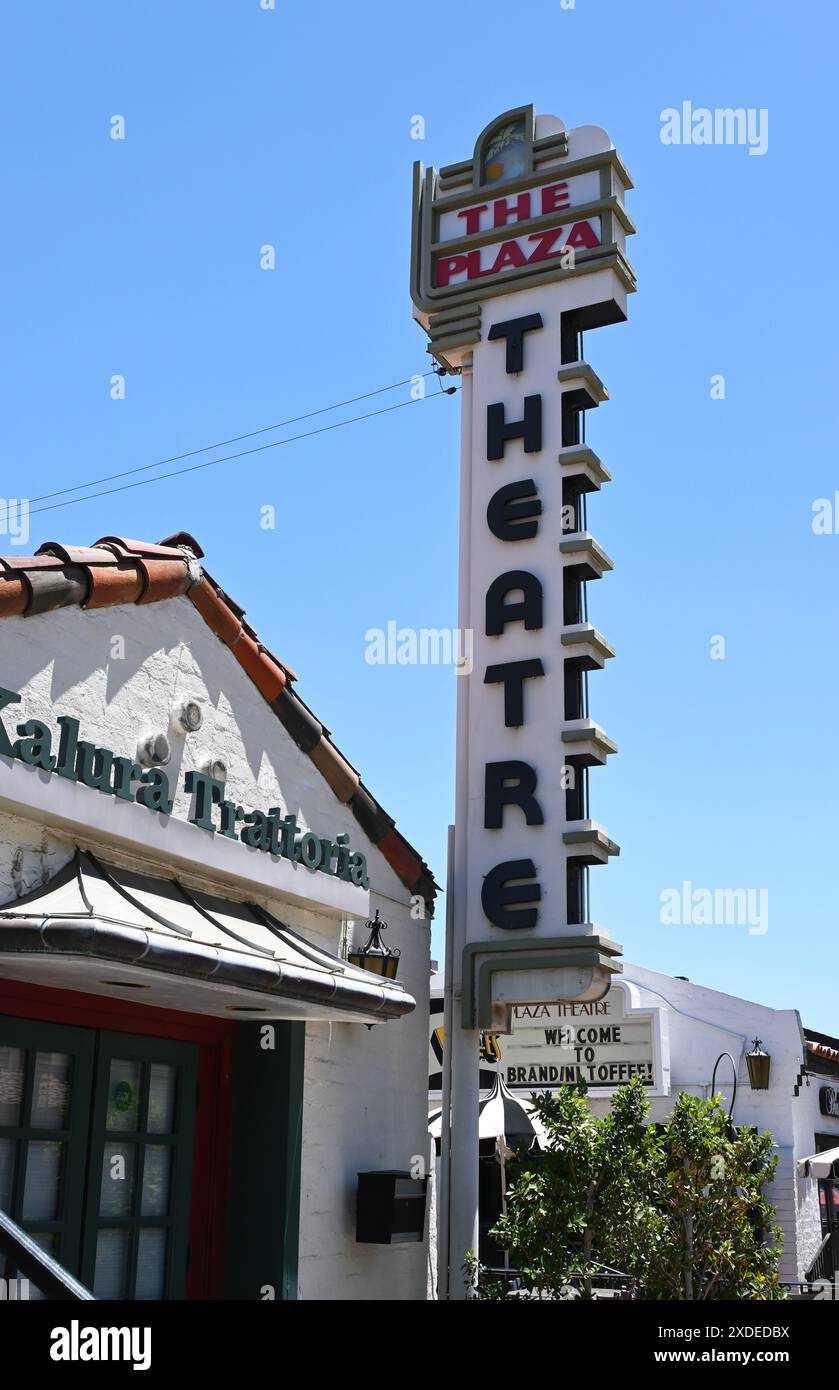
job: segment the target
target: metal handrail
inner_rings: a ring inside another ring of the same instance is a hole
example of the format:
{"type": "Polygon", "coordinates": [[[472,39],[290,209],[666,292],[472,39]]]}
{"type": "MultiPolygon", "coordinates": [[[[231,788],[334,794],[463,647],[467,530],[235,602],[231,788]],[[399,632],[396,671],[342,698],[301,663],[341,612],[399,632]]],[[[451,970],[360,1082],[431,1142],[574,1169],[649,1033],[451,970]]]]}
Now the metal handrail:
{"type": "MultiPolygon", "coordinates": [[[[812,1261],[805,1279],[810,1282],[827,1277],[825,1266],[825,1252],[832,1240],[834,1233],[829,1231],[824,1237],[817,1252],[812,1261]]],[[[831,1270],[831,1274],[835,1271],[831,1270]]]]}
{"type": "Polygon", "coordinates": [[[96,1301],[95,1296],[50,1255],[39,1247],[33,1239],[4,1212],[0,1209],[0,1253],[49,1300],[64,1301],[96,1301]]]}

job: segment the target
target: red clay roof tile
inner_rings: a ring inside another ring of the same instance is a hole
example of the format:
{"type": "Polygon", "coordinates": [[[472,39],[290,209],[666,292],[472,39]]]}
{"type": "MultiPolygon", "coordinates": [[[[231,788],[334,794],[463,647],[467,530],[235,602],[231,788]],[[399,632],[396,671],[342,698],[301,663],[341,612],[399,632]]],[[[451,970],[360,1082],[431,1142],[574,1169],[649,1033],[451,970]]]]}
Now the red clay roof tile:
{"type": "Polygon", "coordinates": [[[242,623],[215,588],[204,575],[200,583],[192,587],[189,592],[189,598],[213,632],[227,645],[231,646],[237,641],[242,630],[242,623]]]}
{"type": "Polygon", "coordinates": [[[183,553],[177,547],[170,545],[158,544],[113,536],[105,536],[93,544],[97,547],[103,546],[121,549],[130,555],[144,558],[183,559],[183,553]]]}
{"type": "Polygon", "coordinates": [[[178,560],[138,558],[138,563],[146,582],[144,591],[136,602],[142,605],[180,596],[187,592],[192,583],[185,558],[182,554],[178,560]]]}
{"type": "Polygon", "coordinates": [[[81,606],[86,602],[90,589],[90,572],[82,566],[65,566],[54,569],[35,569],[26,572],[26,582],[30,591],[30,598],[26,610],[26,616],[34,616],[60,607],[81,606]]]}
{"type": "Polygon", "coordinates": [[[23,578],[11,574],[0,576],[0,617],[13,616],[20,616],[24,614],[30,598],[30,591],[23,578]]]}
{"type": "Polygon", "coordinates": [[[70,565],[108,566],[114,563],[112,552],[103,548],[91,547],[67,546],[59,542],[49,541],[41,545],[36,553],[36,557],[47,556],[53,557],[60,562],[70,565]]]}
{"type": "Polygon", "coordinates": [[[359,782],[359,776],[338,751],[328,740],[322,738],[310,749],[309,756],[341,802],[347,803],[357,789],[359,782]]]}
{"type": "Polygon", "coordinates": [[[96,609],[130,603],[138,602],[146,589],[146,577],[138,562],[114,562],[113,557],[110,565],[103,567],[96,565],[90,565],[90,592],[84,607],[88,609],[96,609]]]}
{"type": "Polygon", "coordinates": [[[403,882],[411,889],[415,886],[424,866],[419,862],[416,853],[396,829],[392,828],[376,846],[403,882]]]}
{"type": "Polygon", "coordinates": [[[243,631],[231,650],[239,663],[254,682],[264,697],[269,703],[278,696],[286,684],[285,675],[281,669],[247,633],[243,631]]]}
{"type": "Polygon", "coordinates": [[[165,547],[187,547],[197,559],[202,559],[205,553],[196,539],[186,532],[178,532],[171,536],[164,538],[159,544],[165,547]]]}
{"type": "Polygon", "coordinates": [[[3,564],[9,570],[32,570],[59,569],[63,567],[65,563],[60,557],[43,554],[38,554],[33,556],[9,556],[3,557],[3,564]]]}

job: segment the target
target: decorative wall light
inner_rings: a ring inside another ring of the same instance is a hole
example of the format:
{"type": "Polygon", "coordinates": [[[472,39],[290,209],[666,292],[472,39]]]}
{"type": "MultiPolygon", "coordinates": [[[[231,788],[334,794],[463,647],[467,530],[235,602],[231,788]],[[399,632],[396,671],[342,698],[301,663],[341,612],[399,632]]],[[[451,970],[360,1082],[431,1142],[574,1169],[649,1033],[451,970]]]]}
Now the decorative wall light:
{"type": "Polygon", "coordinates": [[[350,963],[377,975],[390,979],[396,978],[400,953],[398,948],[390,949],[381,942],[381,932],[387,929],[387,923],[380,919],[378,909],[376,909],[374,919],[367,921],[366,927],[370,929],[370,935],[365,946],[349,953],[348,958],[350,963]]]}
{"type": "Polygon", "coordinates": [[[224,782],[227,777],[228,769],[226,764],[221,758],[209,757],[202,762],[200,770],[215,780],[224,782]]]}
{"type": "Polygon", "coordinates": [[[178,729],[185,734],[195,732],[201,727],[203,720],[203,713],[200,701],[194,697],[187,697],[176,703],[172,710],[173,721],[178,729]]]}
{"type": "Polygon", "coordinates": [[[138,742],[136,760],[142,766],[148,768],[164,765],[170,761],[171,751],[169,740],[164,733],[150,733],[142,736],[138,742]]]}
{"type": "Polygon", "coordinates": [[[746,1055],[751,1090],[769,1090],[771,1058],[762,1048],[761,1040],[755,1038],[752,1045],[753,1050],[746,1055]]]}

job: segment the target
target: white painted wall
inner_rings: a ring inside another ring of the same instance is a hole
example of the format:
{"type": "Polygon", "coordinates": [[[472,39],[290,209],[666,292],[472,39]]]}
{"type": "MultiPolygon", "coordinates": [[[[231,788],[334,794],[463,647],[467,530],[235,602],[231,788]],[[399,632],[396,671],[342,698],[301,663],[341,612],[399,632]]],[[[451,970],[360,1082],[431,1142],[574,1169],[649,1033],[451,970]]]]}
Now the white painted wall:
{"type": "Polygon", "coordinates": [[[305,1072],[301,1206],[299,1296],[304,1299],[361,1299],[412,1300],[426,1297],[426,1244],[398,1244],[391,1247],[355,1244],[355,1190],[358,1172],[391,1169],[409,1170],[417,1155],[428,1165],[427,1098],[428,995],[430,944],[425,924],[411,921],[405,907],[375,895],[373,901],[389,924],[388,944],[402,949],[399,977],[419,1004],[414,1013],[397,1023],[369,1029],[360,1024],[307,1024],[305,1072]]]}
{"type": "MultiPolygon", "coordinates": [[[[182,775],[212,752],[228,764],[228,794],[251,807],[279,803],[303,824],[326,834],[349,832],[352,847],[367,854],[371,883],[371,913],[377,905],[389,925],[388,944],[402,950],[399,979],[419,1003],[412,1016],[368,1030],[363,1024],[307,1024],[303,1126],[300,1255],[300,1298],[425,1299],[425,1246],[366,1247],[355,1244],[355,1174],[361,1170],[410,1166],[412,1155],[427,1155],[426,1112],[430,922],[410,919],[410,894],[306,756],[300,752],[228,650],[212,634],[189,601],[183,598],[160,604],[86,612],[72,607],[36,617],[3,620],[0,684],[23,693],[21,718],[41,718],[57,732],[56,715],[63,712],[81,720],[81,736],[129,756],[143,731],[168,729],[174,750],[168,771],[175,800],[173,819],[185,820],[188,810],[182,775]],[[175,735],[168,724],[172,703],[189,693],[206,703],[202,730],[190,736],[175,735]],[[124,658],[113,657],[117,637],[124,639],[124,658]]],[[[25,817],[4,813],[0,798],[0,904],[13,900],[49,879],[73,854],[74,838],[25,817]]],[[[250,895],[320,945],[338,952],[341,916],[294,907],[262,886],[250,895]]],[[[194,826],[194,857],[190,878],[198,886],[215,887],[214,837],[194,826]]],[[[79,835],[107,853],[107,837],[82,830],[79,835]]],[[[261,852],[239,848],[244,874],[261,852]]],[[[78,788],[99,809],[105,797],[93,790],[78,788]]],[[[313,874],[313,891],[332,882],[326,875],[313,874]]],[[[329,720],[340,713],[338,689],[329,720]]],[[[127,806],[151,820],[153,813],[127,806]]]]}
{"type": "MultiPolygon", "coordinates": [[[[822,1085],[836,1085],[830,1077],[813,1075],[802,1085],[798,1101],[794,1108],[794,1128],[796,1144],[796,1158],[807,1157],[815,1151],[814,1134],[833,1135],[833,1145],[839,1148],[839,1118],[822,1115],[819,1110],[819,1091],[822,1085]]],[[[808,1177],[800,1179],[794,1172],[790,1186],[794,1204],[794,1218],[797,1235],[799,1269],[804,1273],[810,1265],[822,1241],[818,1185],[817,1180],[808,1177]]]]}

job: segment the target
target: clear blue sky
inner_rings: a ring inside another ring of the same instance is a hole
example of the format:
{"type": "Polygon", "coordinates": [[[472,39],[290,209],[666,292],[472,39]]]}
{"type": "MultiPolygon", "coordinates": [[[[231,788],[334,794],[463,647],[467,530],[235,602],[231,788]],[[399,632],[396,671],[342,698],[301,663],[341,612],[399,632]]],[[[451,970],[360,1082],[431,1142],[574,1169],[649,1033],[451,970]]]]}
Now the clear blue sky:
{"type": "MultiPolygon", "coordinates": [[[[834,6],[716,0],[700,5],[610,0],[446,7],[314,4],[261,9],[257,0],[132,0],[67,4],[17,5],[4,22],[3,357],[4,493],[36,495],[223,439],[410,376],[429,365],[407,293],[411,166],[465,159],[485,122],[517,103],[608,129],[638,185],[628,204],[640,230],[629,249],[640,281],[628,324],[590,335],[586,353],[613,396],[590,420],[589,437],[616,479],[590,506],[590,526],[616,561],[615,573],[591,589],[590,616],[618,648],[618,659],[591,682],[591,710],[622,748],[607,770],[592,773],[592,810],[622,846],[622,858],[592,876],[593,912],[637,962],[773,1005],[799,1008],[808,1025],[837,1032],[837,578],[839,537],[812,534],[811,503],[839,488],[835,435],[836,183],[833,172],[836,27],[834,6]],[[681,104],[769,108],[769,153],[759,158],[738,147],[665,147],[659,140],[661,110],[681,104]],[[768,888],[770,929],[660,925],[659,893],[686,880],[703,887],[768,888]],[[259,270],[259,248],[276,244],[277,270],[259,270]],[[726,401],[711,401],[709,378],[725,374],[726,401]],[[109,379],[126,376],[126,401],[109,399],[109,379]],[[726,660],[709,659],[713,634],[726,638],[726,660]],[[125,116],[126,140],[109,138],[111,116],[125,116]],[[427,120],[426,140],[409,138],[415,114],[427,120]]],[[[454,681],[450,670],[367,666],[363,638],[368,627],[455,625],[459,401],[441,398],[216,469],[33,516],[30,550],[51,537],[84,544],[107,532],[156,539],[182,528],[199,537],[211,571],[245,607],[264,640],[300,672],[300,690],[443,881],[445,832],[453,807],[454,681]],[[262,505],[277,507],[276,530],[259,529],[262,505]]],[[[370,406],[408,398],[404,387],[370,406]]]]}

